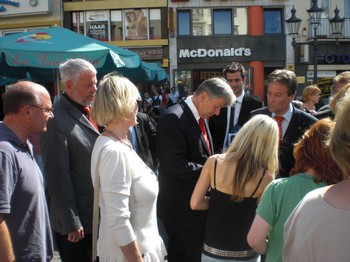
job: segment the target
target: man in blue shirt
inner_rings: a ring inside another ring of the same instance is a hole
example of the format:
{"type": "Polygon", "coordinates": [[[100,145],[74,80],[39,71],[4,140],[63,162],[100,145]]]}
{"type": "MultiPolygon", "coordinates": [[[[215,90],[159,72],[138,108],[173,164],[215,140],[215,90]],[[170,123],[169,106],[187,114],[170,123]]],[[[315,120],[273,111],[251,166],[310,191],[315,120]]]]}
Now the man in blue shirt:
{"type": "Polygon", "coordinates": [[[0,232],[0,249],[1,259],[8,261],[51,261],[53,253],[52,237],[44,191],[42,174],[35,160],[32,145],[29,141],[29,137],[46,131],[46,125],[49,119],[53,118],[52,106],[49,93],[43,86],[27,81],[22,81],[13,85],[3,96],[4,120],[0,124],[0,232]]]}

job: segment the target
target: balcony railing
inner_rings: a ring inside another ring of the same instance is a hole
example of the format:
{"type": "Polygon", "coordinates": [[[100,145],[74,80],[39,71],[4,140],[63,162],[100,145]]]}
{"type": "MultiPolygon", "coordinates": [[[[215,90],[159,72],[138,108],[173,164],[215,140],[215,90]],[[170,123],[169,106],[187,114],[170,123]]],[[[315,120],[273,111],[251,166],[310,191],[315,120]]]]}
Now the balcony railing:
{"type": "MultiPolygon", "coordinates": [[[[327,39],[327,38],[331,39],[335,37],[333,36],[332,35],[331,26],[328,19],[326,18],[322,18],[320,24],[317,29],[317,38],[321,38],[327,39]]],[[[345,20],[343,30],[343,37],[340,38],[345,38],[350,39],[350,18],[345,18],[345,20]]],[[[308,39],[312,39],[313,38],[313,34],[314,32],[312,27],[309,23],[308,30],[308,39]]]]}

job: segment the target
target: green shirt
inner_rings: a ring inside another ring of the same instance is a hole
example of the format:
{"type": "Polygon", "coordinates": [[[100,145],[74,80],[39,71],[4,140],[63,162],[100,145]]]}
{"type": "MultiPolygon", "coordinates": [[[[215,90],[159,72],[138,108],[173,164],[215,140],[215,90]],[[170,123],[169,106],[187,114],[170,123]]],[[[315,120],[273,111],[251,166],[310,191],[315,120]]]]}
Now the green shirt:
{"type": "Polygon", "coordinates": [[[289,216],[300,201],[307,193],[313,190],[328,185],[325,183],[314,183],[314,176],[303,173],[300,173],[293,176],[286,178],[277,179],[271,182],[264,192],[256,212],[260,216],[271,226],[268,238],[268,244],[266,256],[266,262],[282,261],[283,239],[283,233],[284,225],[289,216]]]}

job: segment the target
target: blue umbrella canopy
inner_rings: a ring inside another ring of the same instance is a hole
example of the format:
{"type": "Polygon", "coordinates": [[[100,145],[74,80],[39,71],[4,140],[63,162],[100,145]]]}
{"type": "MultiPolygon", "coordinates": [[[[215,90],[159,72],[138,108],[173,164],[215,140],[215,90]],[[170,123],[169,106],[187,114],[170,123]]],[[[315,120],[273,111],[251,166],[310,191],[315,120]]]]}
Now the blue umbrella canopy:
{"type": "Polygon", "coordinates": [[[137,53],[99,41],[60,27],[52,27],[12,35],[3,37],[0,37],[0,76],[19,78],[25,78],[28,71],[33,80],[45,82],[56,81],[58,72],[58,68],[60,64],[68,59],[75,58],[82,58],[92,63],[101,75],[115,70],[132,79],[142,80],[142,78],[147,78],[141,58],[137,53]]]}
{"type": "Polygon", "coordinates": [[[148,82],[156,83],[160,83],[168,81],[168,76],[165,70],[166,69],[161,68],[157,63],[153,63],[145,62],[143,60],[142,64],[146,73],[148,77],[148,82]]]}

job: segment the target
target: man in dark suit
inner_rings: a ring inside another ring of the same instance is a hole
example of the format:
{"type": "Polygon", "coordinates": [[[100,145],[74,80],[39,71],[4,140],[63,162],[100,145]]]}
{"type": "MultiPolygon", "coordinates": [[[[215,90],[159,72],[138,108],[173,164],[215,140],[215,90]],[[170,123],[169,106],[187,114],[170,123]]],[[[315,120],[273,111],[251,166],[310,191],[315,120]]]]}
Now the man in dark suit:
{"type": "Polygon", "coordinates": [[[159,180],[158,215],[164,223],[169,238],[168,249],[168,256],[169,262],[196,262],[201,260],[201,254],[204,237],[205,222],[207,215],[207,211],[192,211],[190,207],[190,199],[195,186],[203,166],[205,162],[212,152],[212,147],[211,138],[208,126],[203,120],[208,118],[215,114],[218,115],[221,108],[233,104],[235,98],[231,89],[227,82],[221,78],[212,78],[203,82],[193,94],[167,110],[161,118],[157,126],[157,150],[159,158],[159,180]]]}
{"type": "Polygon", "coordinates": [[[52,227],[55,233],[56,242],[62,261],[67,262],[87,262],[91,262],[92,242],[93,192],[90,169],[91,154],[96,139],[99,135],[98,131],[89,119],[88,111],[95,94],[97,81],[96,76],[96,70],[92,64],[82,59],[70,59],[60,65],[60,75],[65,88],[64,92],[54,105],[54,118],[47,124],[47,132],[41,137],[41,146],[44,165],[46,182],[49,195],[50,215],[52,227]]]}
{"type": "Polygon", "coordinates": [[[156,140],[156,123],[152,121],[150,117],[146,114],[138,111],[137,116],[137,122],[138,122],[136,126],[131,127],[131,140],[135,151],[146,164],[150,168],[155,171],[157,167],[156,140]]]}
{"type": "Polygon", "coordinates": [[[281,139],[279,147],[279,165],[280,163],[278,177],[285,177],[289,176],[289,172],[294,165],[295,161],[293,154],[294,144],[301,138],[304,133],[311,125],[317,121],[316,118],[296,108],[291,104],[295,96],[297,87],[297,79],[295,73],[291,71],[283,69],[281,70],[277,69],[268,76],[267,97],[268,107],[255,110],[250,115],[263,114],[267,115],[277,120],[281,118],[280,131],[280,135],[281,139]]]}
{"type": "Polygon", "coordinates": [[[220,153],[226,150],[235,134],[249,119],[251,111],[263,107],[264,105],[263,101],[258,96],[252,96],[245,92],[243,88],[246,82],[246,73],[244,68],[240,63],[233,62],[223,70],[223,75],[232,89],[237,99],[235,105],[222,108],[219,115],[211,117],[209,121],[209,127],[213,140],[214,150],[216,153],[220,153]]]}
{"type": "MultiPolygon", "coordinates": [[[[334,96],[343,88],[350,83],[350,71],[345,71],[335,76],[332,81],[331,93],[331,97],[329,98],[329,102],[333,99],[334,96]]],[[[323,118],[328,117],[334,118],[334,114],[331,111],[328,103],[317,110],[315,117],[319,119],[323,118]]]]}

